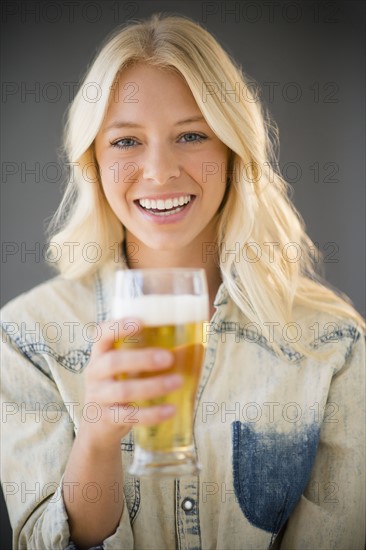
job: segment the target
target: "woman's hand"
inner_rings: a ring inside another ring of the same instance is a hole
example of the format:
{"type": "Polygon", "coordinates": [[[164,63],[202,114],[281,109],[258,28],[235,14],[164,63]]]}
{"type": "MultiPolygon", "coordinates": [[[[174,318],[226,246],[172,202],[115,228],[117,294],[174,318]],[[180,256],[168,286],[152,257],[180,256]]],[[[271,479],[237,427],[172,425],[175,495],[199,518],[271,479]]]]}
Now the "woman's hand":
{"type": "Polygon", "coordinates": [[[144,400],[162,396],[178,388],[182,383],[182,376],[163,372],[173,364],[173,356],[171,352],[161,348],[123,349],[123,339],[131,336],[131,326],[136,327],[134,338],[140,333],[143,324],[137,319],[123,319],[117,322],[106,322],[101,325],[102,337],[94,344],[90,362],[85,371],[85,403],[96,403],[100,408],[102,417],[96,422],[89,422],[84,418],[80,427],[95,444],[105,446],[107,441],[120,445],[120,441],[137,423],[145,426],[156,424],[174,415],[176,409],[171,405],[161,405],[144,408],[140,408],[135,404],[144,400]],[[140,378],[121,379],[123,374],[131,376],[135,373],[145,373],[146,377],[140,378]],[[122,347],[116,348],[117,336],[118,342],[122,342],[122,347]],[[156,375],[156,371],[161,371],[161,375],[156,375]],[[149,372],[152,376],[146,376],[149,372]]]}
{"type": "Polygon", "coordinates": [[[85,385],[84,404],[95,403],[99,408],[100,418],[93,422],[83,416],[64,473],[63,488],[71,486],[75,489],[72,493],[62,490],[69,523],[71,538],[80,548],[89,548],[100,543],[115,531],[121,519],[124,500],[123,489],[124,479],[121,464],[121,439],[138,423],[142,425],[151,425],[156,424],[174,415],[175,409],[170,405],[161,405],[142,408],[137,407],[136,403],[163,396],[176,389],[182,384],[182,377],[165,372],[173,363],[173,354],[166,350],[155,348],[131,349],[127,343],[131,333],[131,327],[135,329],[133,337],[138,337],[142,327],[141,322],[137,319],[125,319],[117,322],[109,321],[101,325],[102,333],[101,338],[94,344],[90,362],[85,371],[85,385]],[[100,488],[100,497],[97,501],[85,499],[84,488],[90,484],[100,488]],[[125,375],[130,376],[142,372],[145,377],[121,379],[125,375]],[[125,338],[126,347],[122,346],[125,338]]]}

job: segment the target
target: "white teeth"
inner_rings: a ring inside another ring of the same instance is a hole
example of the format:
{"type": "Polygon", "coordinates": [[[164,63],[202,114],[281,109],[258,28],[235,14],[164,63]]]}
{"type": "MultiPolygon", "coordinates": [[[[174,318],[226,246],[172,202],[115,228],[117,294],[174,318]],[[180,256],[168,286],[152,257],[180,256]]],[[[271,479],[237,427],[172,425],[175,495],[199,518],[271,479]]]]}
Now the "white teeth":
{"type": "Polygon", "coordinates": [[[157,212],[152,212],[150,213],[156,216],[169,216],[173,214],[175,214],[179,212],[183,209],[183,207],[180,207],[176,208],[174,210],[157,212]]]}
{"type": "Polygon", "coordinates": [[[139,199],[139,203],[142,207],[146,209],[170,210],[174,207],[174,208],[188,204],[191,200],[191,195],[187,195],[173,198],[171,198],[164,200],[160,199],[156,200],[152,199],[139,199]]]}

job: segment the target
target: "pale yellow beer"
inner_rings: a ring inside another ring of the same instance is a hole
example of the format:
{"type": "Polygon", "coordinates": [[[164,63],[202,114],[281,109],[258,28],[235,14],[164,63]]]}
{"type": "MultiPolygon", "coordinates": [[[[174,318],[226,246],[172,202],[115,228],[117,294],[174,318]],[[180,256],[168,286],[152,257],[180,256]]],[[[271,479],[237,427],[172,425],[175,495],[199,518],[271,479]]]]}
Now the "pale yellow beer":
{"type": "Polygon", "coordinates": [[[141,378],[171,373],[177,373],[183,376],[183,385],[178,389],[162,397],[137,402],[137,407],[149,407],[164,404],[174,404],[178,412],[170,419],[153,426],[135,426],[135,441],[142,448],[149,451],[158,451],[167,452],[188,449],[192,444],[192,433],[194,402],[204,357],[204,346],[202,342],[203,323],[192,323],[172,325],[144,327],[138,335],[128,338],[138,340],[138,342],[118,342],[117,347],[132,348],[159,347],[168,349],[173,353],[174,363],[168,370],[144,373],[138,373],[129,377],[141,378]]]}

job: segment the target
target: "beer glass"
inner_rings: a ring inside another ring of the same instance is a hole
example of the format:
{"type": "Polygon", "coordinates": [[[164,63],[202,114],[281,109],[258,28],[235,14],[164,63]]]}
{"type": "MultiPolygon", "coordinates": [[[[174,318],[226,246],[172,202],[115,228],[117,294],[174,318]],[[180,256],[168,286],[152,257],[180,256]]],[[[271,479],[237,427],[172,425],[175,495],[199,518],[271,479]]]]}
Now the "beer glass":
{"type": "Polygon", "coordinates": [[[164,396],[135,403],[139,407],[149,407],[161,404],[174,404],[177,412],[173,417],[153,426],[144,426],[134,425],[135,452],[129,473],[137,476],[156,475],[170,475],[176,477],[183,475],[197,475],[200,468],[197,460],[193,440],[193,417],[196,392],[204,358],[203,325],[208,319],[208,294],[206,277],[204,269],[178,268],[170,269],[119,269],[116,273],[113,313],[115,319],[126,317],[136,317],[141,319],[143,324],[142,331],[118,341],[116,347],[129,348],[159,347],[169,349],[175,358],[172,367],[163,371],[149,372],[141,372],[120,375],[123,379],[144,377],[169,373],[179,373],[183,378],[183,385],[164,396]]]}

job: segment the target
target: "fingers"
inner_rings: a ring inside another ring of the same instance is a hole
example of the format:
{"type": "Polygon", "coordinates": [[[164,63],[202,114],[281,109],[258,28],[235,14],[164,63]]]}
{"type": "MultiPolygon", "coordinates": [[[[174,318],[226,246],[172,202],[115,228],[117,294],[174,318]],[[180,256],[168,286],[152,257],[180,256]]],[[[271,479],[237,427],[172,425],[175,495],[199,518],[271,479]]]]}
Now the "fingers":
{"type": "MultiPolygon", "coordinates": [[[[143,425],[153,425],[175,414],[175,407],[169,404],[157,404],[152,407],[148,400],[162,397],[179,388],[182,384],[183,380],[182,376],[172,373],[160,374],[156,371],[172,368],[174,361],[174,356],[169,350],[158,348],[142,348],[116,347],[116,343],[124,340],[129,342],[141,332],[142,324],[139,319],[122,319],[122,320],[103,323],[100,327],[102,332],[99,340],[94,344],[90,362],[85,373],[85,398],[87,402],[95,402],[102,406],[109,419],[112,414],[111,410],[115,405],[118,411],[124,412],[129,404],[140,403],[140,407],[136,406],[138,410],[138,421],[143,425]],[[144,377],[137,377],[139,373],[144,373],[144,377]],[[119,375],[126,374],[123,380],[119,375]]],[[[128,424],[127,420],[121,422],[128,424]]]]}
{"type": "Polygon", "coordinates": [[[100,385],[98,393],[98,401],[105,404],[113,402],[122,404],[145,400],[164,396],[168,393],[178,388],[182,385],[183,379],[181,375],[175,374],[160,376],[154,376],[142,379],[132,379],[121,381],[106,382],[100,385]]]}
{"type": "Polygon", "coordinates": [[[146,348],[134,350],[113,350],[105,353],[99,360],[98,373],[94,373],[101,379],[108,378],[114,378],[119,374],[123,373],[130,374],[137,374],[141,372],[150,372],[171,367],[173,362],[173,355],[170,351],[159,348],[146,348]]]}

